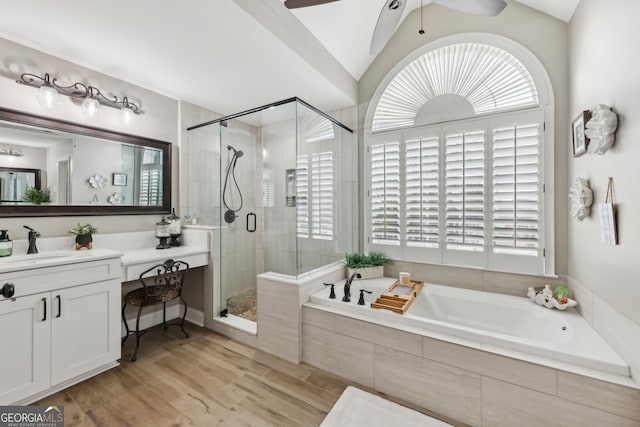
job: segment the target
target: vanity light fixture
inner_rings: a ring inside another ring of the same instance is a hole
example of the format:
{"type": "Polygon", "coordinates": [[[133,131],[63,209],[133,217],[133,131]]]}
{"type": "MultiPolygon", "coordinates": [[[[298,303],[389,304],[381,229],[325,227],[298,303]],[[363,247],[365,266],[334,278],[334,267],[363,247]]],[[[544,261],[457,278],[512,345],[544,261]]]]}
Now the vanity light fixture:
{"type": "Polygon", "coordinates": [[[94,92],[93,87],[89,86],[88,89],[88,95],[84,99],[81,105],[82,110],[84,115],[90,118],[96,117],[100,112],[100,103],[93,93],[94,92]]]}
{"type": "Polygon", "coordinates": [[[98,115],[102,105],[119,109],[121,119],[125,124],[129,124],[132,120],[134,114],[138,115],[143,113],[139,106],[131,101],[126,97],[120,99],[116,96],[110,97],[105,96],[98,88],[78,82],[74,83],[69,86],[63,86],[58,83],[56,78],[52,79],[47,72],[42,76],[29,73],[23,73],[17,83],[38,88],[38,101],[41,106],[50,109],[55,107],[59,102],[60,95],[64,95],[79,101],[82,100],[81,105],[84,114],[89,117],[94,117],[98,115]]]}
{"type": "Polygon", "coordinates": [[[59,103],[60,96],[59,96],[58,92],[52,85],[48,74],[45,74],[43,81],[43,83],[40,87],[38,93],[38,101],[41,106],[48,109],[51,109],[59,103]]]}
{"type": "Polygon", "coordinates": [[[24,153],[20,149],[16,149],[11,147],[0,147],[0,155],[4,155],[18,157],[23,157],[24,153]]]}

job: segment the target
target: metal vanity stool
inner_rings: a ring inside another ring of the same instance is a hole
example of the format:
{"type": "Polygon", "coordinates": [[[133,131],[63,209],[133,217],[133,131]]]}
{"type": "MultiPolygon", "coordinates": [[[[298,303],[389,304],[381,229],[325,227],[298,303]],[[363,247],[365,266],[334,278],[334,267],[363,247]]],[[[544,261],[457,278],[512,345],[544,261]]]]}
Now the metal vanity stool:
{"type": "Polygon", "coordinates": [[[175,261],[170,259],[141,273],[138,280],[142,286],[126,294],[123,299],[122,317],[126,330],[126,335],[122,340],[123,346],[130,334],[136,334],[136,346],[131,360],[136,361],[140,343],[140,337],[151,328],[139,330],[142,307],[153,305],[163,304],[163,325],[166,330],[170,326],[179,326],[187,339],[189,335],[184,328],[184,323],[188,307],[181,295],[184,281],[189,265],[182,261],[175,261]],[[166,303],[177,298],[184,304],[184,313],[180,323],[166,323],[166,303]],[[125,316],[125,310],[127,305],[139,306],[136,322],[136,330],[130,330],[125,316]]]}

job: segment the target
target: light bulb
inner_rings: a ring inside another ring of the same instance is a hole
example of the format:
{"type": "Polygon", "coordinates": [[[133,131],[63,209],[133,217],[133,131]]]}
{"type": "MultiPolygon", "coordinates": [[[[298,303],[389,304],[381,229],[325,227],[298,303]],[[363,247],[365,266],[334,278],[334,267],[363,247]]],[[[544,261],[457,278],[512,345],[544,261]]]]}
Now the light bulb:
{"type": "Polygon", "coordinates": [[[98,115],[100,110],[100,104],[97,99],[90,97],[86,97],[83,102],[81,106],[84,114],[88,117],[92,118],[98,115]]]}
{"type": "Polygon", "coordinates": [[[38,95],[38,103],[44,108],[51,109],[58,105],[60,97],[56,89],[49,85],[45,84],[39,88],[38,95]]]}
{"type": "Polygon", "coordinates": [[[126,106],[120,109],[120,119],[123,124],[128,125],[132,122],[133,116],[134,114],[132,109],[126,106]]]}

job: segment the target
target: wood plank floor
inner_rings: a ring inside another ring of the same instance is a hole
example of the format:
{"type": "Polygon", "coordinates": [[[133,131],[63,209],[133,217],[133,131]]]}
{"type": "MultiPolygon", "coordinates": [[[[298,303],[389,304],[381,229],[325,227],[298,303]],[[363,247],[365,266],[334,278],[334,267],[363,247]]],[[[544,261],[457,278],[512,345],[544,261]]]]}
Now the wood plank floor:
{"type": "Polygon", "coordinates": [[[129,361],[134,347],[134,336],[130,338],[122,350],[122,365],[35,403],[39,405],[65,405],[65,426],[137,426],[172,427],[187,426],[318,426],[347,386],[356,384],[303,363],[297,365],[229,339],[206,329],[189,324],[190,339],[184,339],[178,328],[171,328],[166,333],[161,329],[156,329],[143,336],[137,362],[129,361]]]}

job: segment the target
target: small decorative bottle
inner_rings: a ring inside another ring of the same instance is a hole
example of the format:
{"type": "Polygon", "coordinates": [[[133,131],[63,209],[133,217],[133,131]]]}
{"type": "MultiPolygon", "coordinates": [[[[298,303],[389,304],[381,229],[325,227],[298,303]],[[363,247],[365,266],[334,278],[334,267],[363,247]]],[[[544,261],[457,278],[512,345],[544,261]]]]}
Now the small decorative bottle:
{"type": "Polygon", "coordinates": [[[167,249],[172,248],[168,242],[169,238],[170,238],[170,234],[168,230],[169,223],[162,217],[161,221],[157,222],[155,231],[156,237],[159,239],[159,243],[156,247],[156,249],[167,249]]]}
{"type": "Polygon", "coordinates": [[[170,246],[180,246],[181,244],[179,239],[181,235],[181,223],[180,218],[176,215],[174,207],[171,214],[167,218],[168,223],[169,223],[168,227],[169,233],[171,237],[170,246]]]}
{"type": "Polygon", "coordinates": [[[12,255],[13,243],[8,234],[8,230],[0,230],[0,257],[3,257],[12,255]]]}

